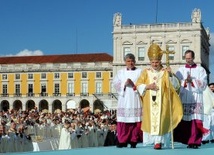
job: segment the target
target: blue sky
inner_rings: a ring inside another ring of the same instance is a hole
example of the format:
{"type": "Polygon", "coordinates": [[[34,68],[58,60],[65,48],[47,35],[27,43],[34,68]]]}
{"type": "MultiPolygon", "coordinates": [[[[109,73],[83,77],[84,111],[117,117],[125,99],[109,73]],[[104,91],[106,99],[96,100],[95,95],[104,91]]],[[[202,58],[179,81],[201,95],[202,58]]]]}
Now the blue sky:
{"type": "MultiPolygon", "coordinates": [[[[127,24],[131,23],[136,24],[148,24],[156,22],[156,2],[158,1],[158,11],[157,22],[160,23],[183,22],[190,22],[192,10],[195,8],[201,9],[203,26],[210,28],[211,38],[213,35],[214,27],[213,20],[214,10],[213,8],[214,4],[213,0],[0,0],[0,55],[16,55],[57,54],[106,52],[112,55],[113,49],[112,30],[113,14],[119,11],[122,15],[122,23],[127,24]]],[[[211,46],[211,53],[214,53],[213,46],[211,46]]],[[[212,39],[210,45],[214,44],[212,39]]]]}

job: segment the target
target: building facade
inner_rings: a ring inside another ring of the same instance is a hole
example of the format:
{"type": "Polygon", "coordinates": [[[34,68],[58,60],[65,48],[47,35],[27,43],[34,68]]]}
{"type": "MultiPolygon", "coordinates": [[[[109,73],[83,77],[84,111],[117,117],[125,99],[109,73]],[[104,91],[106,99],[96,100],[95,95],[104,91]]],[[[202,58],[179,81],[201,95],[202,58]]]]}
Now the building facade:
{"type": "MultiPolygon", "coordinates": [[[[113,71],[114,75],[119,69],[121,69],[124,65],[123,57],[128,53],[133,53],[136,57],[136,66],[143,68],[149,64],[149,60],[147,55],[147,51],[152,42],[156,43],[160,46],[162,50],[167,51],[174,51],[174,54],[169,54],[169,58],[171,66],[174,72],[181,66],[185,64],[184,52],[188,49],[194,50],[195,54],[195,62],[205,68],[208,75],[210,74],[209,67],[209,49],[210,45],[209,41],[210,39],[209,28],[205,29],[202,24],[201,13],[200,9],[194,9],[191,14],[192,22],[172,23],[163,23],[149,24],[139,25],[131,24],[127,25],[122,23],[122,17],[121,13],[115,13],[113,20],[113,46],[114,51],[113,54],[113,71]]],[[[166,58],[163,54],[162,63],[165,64],[166,58]]]]}
{"type": "Polygon", "coordinates": [[[90,107],[92,111],[98,109],[102,111],[109,108],[108,106],[112,107],[116,100],[114,94],[111,94],[111,83],[113,75],[112,72],[112,65],[113,57],[105,53],[98,53],[94,54],[86,54],[64,55],[27,56],[11,57],[0,57],[0,92],[1,96],[0,101],[0,110],[6,110],[11,109],[20,110],[18,109],[26,110],[30,110],[37,106],[39,111],[46,110],[53,112],[58,109],[63,110],[90,107]]]}
{"type": "MultiPolygon", "coordinates": [[[[210,74],[209,67],[209,55],[210,39],[209,28],[205,29],[202,24],[201,13],[200,9],[194,9],[191,14],[192,22],[178,23],[163,23],[136,25],[132,24],[126,25],[122,23],[122,17],[121,13],[115,13],[113,19],[113,57],[105,53],[60,55],[31,56],[9,57],[0,57],[0,110],[8,110],[15,109],[30,110],[37,106],[39,111],[46,110],[50,112],[54,112],[58,109],[65,111],[69,109],[90,107],[91,111],[95,111],[97,109],[102,111],[106,109],[116,109],[117,105],[117,95],[112,87],[112,81],[113,77],[124,65],[124,56],[128,53],[133,53],[136,57],[136,66],[143,68],[149,64],[149,60],[147,56],[147,51],[152,42],[159,44],[162,50],[169,51],[174,51],[174,54],[169,54],[171,68],[175,71],[181,66],[185,65],[184,52],[188,49],[195,51],[195,62],[199,65],[203,66],[206,70],[208,75],[210,74]]],[[[166,57],[164,55],[162,61],[164,66],[166,61],[166,57]]]]}

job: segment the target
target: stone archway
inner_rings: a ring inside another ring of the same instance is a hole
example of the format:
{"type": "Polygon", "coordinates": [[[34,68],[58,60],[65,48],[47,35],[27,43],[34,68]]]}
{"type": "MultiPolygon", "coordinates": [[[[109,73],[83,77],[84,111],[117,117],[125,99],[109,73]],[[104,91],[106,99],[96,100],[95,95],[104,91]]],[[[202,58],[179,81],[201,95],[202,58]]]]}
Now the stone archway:
{"type": "Polygon", "coordinates": [[[103,112],[104,110],[104,105],[103,101],[102,101],[98,99],[94,101],[93,106],[93,112],[97,112],[95,111],[99,112],[103,112]]]}
{"type": "Polygon", "coordinates": [[[47,110],[48,111],[49,110],[48,103],[46,100],[41,100],[39,103],[39,111],[47,110]]]}
{"type": "Polygon", "coordinates": [[[68,101],[67,101],[66,105],[66,109],[76,109],[77,107],[76,106],[76,102],[74,100],[70,100],[68,101]]]}
{"type": "Polygon", "coordinates": [[[88,100],[84,99],[80,101],[79,107],[82,109],[88,107],[90,107],[90,104],[88,100]]]}
{"type": "Polygon", "coordinates": [[[35,108],[35,102],[33,100],[29,100],[28,102],[27,100],[26,106],[26,110],[30,111],[31,110],[35,108]]]}
{"type": "Polygon", "coordinates": [[[8,111],[10,107],[9,106],[9,102],[7,100],[3,100],[1,103],[1,110],[6,111],[8,111]]]}
{"type": "Polygon", "coordinates": [[[19,100],[15,100],[13,104],[13,109],[17,111],[21,109],[22,109],[22,102],[19,100]]]}
{"type": "Polygon", "coordinates": [[[52,113],[56,111],[54,110],[58,110],[58,109],[62,110],[62,104],[60,100],[54,100],[53,102],[52,109],[52,113]]]}

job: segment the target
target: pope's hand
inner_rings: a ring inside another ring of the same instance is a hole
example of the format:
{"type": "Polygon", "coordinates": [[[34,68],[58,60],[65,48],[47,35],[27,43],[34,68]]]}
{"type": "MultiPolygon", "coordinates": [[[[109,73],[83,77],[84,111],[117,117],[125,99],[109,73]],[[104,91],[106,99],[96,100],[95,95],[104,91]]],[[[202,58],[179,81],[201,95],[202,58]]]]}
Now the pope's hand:
{"type": "Polygon", "coordinates": [[[148,90],[152,90],[156,91],[159,90],[158,86],[154,83],[147,85],[146,88],[148,90]]]}

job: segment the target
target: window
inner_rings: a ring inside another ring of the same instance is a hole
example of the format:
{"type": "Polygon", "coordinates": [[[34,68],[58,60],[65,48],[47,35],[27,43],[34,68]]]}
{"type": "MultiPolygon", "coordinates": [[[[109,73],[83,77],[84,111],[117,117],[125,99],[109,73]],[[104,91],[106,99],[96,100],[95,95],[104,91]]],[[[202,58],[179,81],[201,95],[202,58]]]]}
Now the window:
{"type": "Polygon", "coordinates": [[[59,94],[60,92],[60,87],[59,83],[55,83],[54,88],[54,90],[55,94],[59,94]]]}
{"type": "MultiPolygon", "coordinates": [[[[171,51],[173,51],[173,53],[175,49],[174,46],[168,46],[168,50],[171,51]]],[[[169,60],[174,60],[174,54],[170,53],[169,56],[169,60]]]]}
{"type": "Polygon", "coordinates": [[[46,89],[46,85],[47,84],[43,83],[41,85],[41,94],[39,95],[44,96],[48,96],[48,93],[46,93],[47,87],[46,89]]]}
{"type": "Polygon", "coordinates": [[[82,78],[87,78],[87,72],[82,72],[82,78]]]}
{"type": "Polygon", "coordinates": [[[20,74],[15,74],[15,79],[18,80],[20,79],[20,74]]]}
{"type": "Polygon", "coordinates": [[[7,93],[7,84],[3,84],[2,87],[3,87],[2,91],[3,89],[3,95],[6,95],[7,93]]]}
{"type": "Polygon", "coordinates": [[[101,82],[97,82],[96,85],[96,92],[97,94],[101,94],[102,92],[102,83],[101,82]]]}
{"type": "Polygon", "coordinates": [[[20,84],[15,84],[15,94],[20,94],[20,84]]]}
{"type": "Polygon", "coordinates": [[[41,93],[46,93],[46,85],[47,84],[43,83],[41,85],[41,93]]]}
{"type": "Polygon", "coordinates": [[[33,93],[33,84],[28,84],[28,93],[31,94],[33,93]]]}
{"type": "Polygon", "coordinates": [[[41,83],[41,94],[39,95],[44,96],[48,96],[48,94],[46,92],[46,83],[41,83]]]}
{"type": "Polygon", "coordinates": [[[7,74],[2,74],[2,78],[3,80],[7,80],[7,74]]]}
{"type": "Polygon", "coordinates": [[[183,46],[182,47],[182,59],[185,60],[185,53],[189,48],[189,46],[185,45],[183,46]]]}
{"type": "Polygon", "coordinates": [[[110,77],[113,78],[113,72],[110,72],[110,77]]]}
{"type": "Polygon", "coordinates": [[[68,73],[68,79],[72,79],[73,77],[73,73],[68,73]]]}
{"type": "Polygon", "coordinates": [[[138,60],[140,61],[144,61],[145,59],[145,47],[139,47],[138,50],[138,60]]]}
{"type": "Polygon", "coordinates": [[[68,83],[68,93],[70,94],[74,93],[74,83],[68,83]]]}
{"type": "Polygon", "coordinates": [[[83,82],[82,85],[82,93],[84,94],[88,93],[88,87],[86,82],[83,82]]]}
{"type": "Polygon", "coordinates": [[[33,79],[33,74],[28,74],[28,79],[33,79]]]}
{"type": "Polygon", "coordinates": [[[124,47],[123,54],[124,52],[124,56],[129,53],[131,53],[130,47],[124,47]]]}
{"type": "Polygon", "coordinates": [[[41,73],[41,79],[46,79],[46,73],[41,73]]]}
{"type": "Polygon", "coordinates": [[[101,72],[96,72],[96,78],[101,78],[101,72]]]}
{"type": "Polygon", "coordinates": [[[60,78],[60,74],[58,73],[54,73],[54,77],[55,79],[59,79],[60,78]]]}

